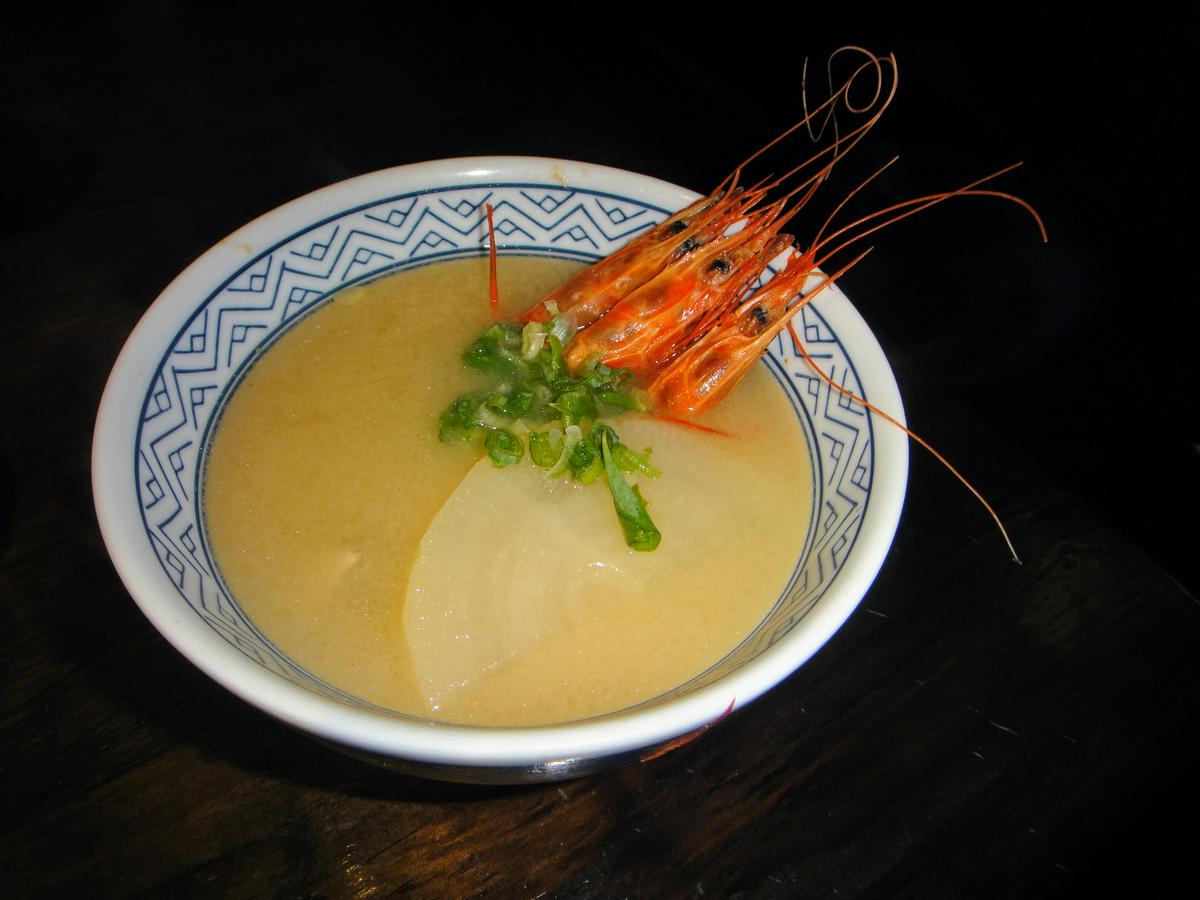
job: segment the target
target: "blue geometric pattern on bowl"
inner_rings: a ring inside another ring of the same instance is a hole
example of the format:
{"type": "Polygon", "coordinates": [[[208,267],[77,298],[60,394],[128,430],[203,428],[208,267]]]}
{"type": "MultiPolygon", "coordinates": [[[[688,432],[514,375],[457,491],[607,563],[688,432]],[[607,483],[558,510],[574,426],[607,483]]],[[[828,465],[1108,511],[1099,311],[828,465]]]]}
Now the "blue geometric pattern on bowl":
{"type": "MultiPolygon", "coordinates": [[[[637,233],[666,217],[668,211],[628,197],[541,184],[481,184],[399,195],[341,213],[291,235],[235,271],[184,321],[148,384],[133,459],[145,532],[168,578],[196,615],[245,656],[292,682],[332,698],[371,709],[379,708],[343,692],[296,665],[256,629],[218,579],[202,525],[200,481],[204,445],[218,409],[243,368],[289,324],[347,285],[370,280],[406,266],[482,252],[488,242],[483,204],[492,202],[503,251],[591,260],[608,254],[637,233]]],[[[807,553],[769,617],[720,663],[669,695],[690,692],[745,664],[784,636],[823,595],[854,545],[870,495],[873,471],[871,420],[861,405],[829,387],[796,352],[783,334],[770,347],[772,371],[787,390],[814,452],[814,500],[807,553]]],[[[852,363],[834,331],[811,305],[794,321],[810,355],[839,385],[861,396],[862,389],[852,363]]]]}

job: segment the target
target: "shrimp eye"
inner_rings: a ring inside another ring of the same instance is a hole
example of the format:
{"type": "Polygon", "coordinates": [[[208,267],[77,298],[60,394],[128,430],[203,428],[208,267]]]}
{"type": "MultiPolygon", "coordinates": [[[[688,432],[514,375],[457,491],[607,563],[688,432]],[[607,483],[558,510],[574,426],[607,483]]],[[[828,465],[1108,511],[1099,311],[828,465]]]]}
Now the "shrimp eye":
{"type": "Polygon", "coordinates": [[[728,274],[732,269],[732,264],[729,260],[719,257],[708,266],[710,271],[719,272],[722,274],[728,274]]]}
{"type": "Polygon", "coordinates": [[[769,315],[763,307],[759,306],[755,306],[750,311],[752,316],[760,329],[766,327],[769,322],[769,315]]]}
{"type": "Polygon", "coordinates": [[[690,252],[700,246],[699,242],[692,238],[687,238],[680,246],[677,252],[678,255],[682,255],[690,252]]]}
{"type": "Polygon", "coordinates": [[[685,230],[688,227],[686,222],[682,220],[678,220],[669,224],[666,230],[666,234],[669,236],[673,236],[678,234],[685,230]]]}

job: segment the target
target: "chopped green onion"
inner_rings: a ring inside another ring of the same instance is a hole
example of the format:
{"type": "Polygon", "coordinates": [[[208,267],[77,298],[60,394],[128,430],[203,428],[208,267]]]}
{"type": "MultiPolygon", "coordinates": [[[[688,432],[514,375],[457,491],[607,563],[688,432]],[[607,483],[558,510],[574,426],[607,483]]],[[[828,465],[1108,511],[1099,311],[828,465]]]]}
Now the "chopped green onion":
{"type": "Polygon", "coordinates": [[[549,468],[559,459],[562,450],[563,434],[557,428],[542,432],[534,431],[529,434],[530,456],[533,463],[543,468],[549,468]]]}
{"type": "Polygon", "coordinates": [[[485,401],[485,405],[488,409],[503,415],[508,415],[508,397],[503,393],[498,391],[490,394],[485,401]]]}
{"type": "Polygon", "coordinates": [[[518,419],[528,416],[532,407],[534,392],[525,387],[518,387],[513,390],[508,399],[507,406],[510,415],[518,419]]]}
{"type": "Polygon", "coordinates": [[[662,473],[648,461],[653,449],[648,447],[640,454],[633,451],[626,445],[619,442],[613,449],[613,458],[619,468],[625,472],[639,471],[651,478],[659,477],[662,473]]]}
{"type": "Polygon", "coordinates": [[[439,440],[446,442],[457,440],[468,440],[478,435],[482,427],[477,421],[474,412],[480,401],[479,395],[465,394],[455,399],[439,416],[439,440]]]}
{"type": "Polygon", "coordinates": [[[575,446],[568,461],[568,465],[574,477],[578,480],[582,480],[583,473],[593,467],[595,462],[599,459],[599,453],[593,441],[587,440],[581,440],[575,446]]]}
{"type": "Polygon", "coordinates": [[[524,445],[520,438],[510,431],[503,429],[496,429],[489,432],[485,440],[485,449],[494,466],[501,468],[520,461],[524,454],[524,445]]]}
{"type": "Polygon", "coordinates": [[[624,533],[627,545],[635,550],[646,552],[655,550],[661,541],[661,534],[649,516],[646,503],[636,486],[630,486],[613,460],[609,445],[608,433],[611,429],[601,431],[600,441],[604,467],[617,516],[624,533]]]}
{"type": "Polygon", "coordinates": [[[572,390],[560,394],[557,401],[551,404],[553,408],[559,411],[565,424],[570,425],[579,424],[584,418],[596,418],[597,410],[595,403],[590,394],[582,390],[572,390]]]}
{"type": "Polygon", "coordinates": [[[521,332],[516,326],[497,324],[488,328],[464,353],[462,359],[469,366],[487,374],[500,378],[518,380],[528,376],[528,368],[519,355],[521,344],[521,332]]]}
{"type": "Polygon", "coordinates": [[[613,428],[605,423],[597,421],[591,430],[590,434],[590,438],[598,450],[600,449],[602,440],[607,436],[610,446],[615,446],[620,443],[619,436],[613,428]]]}
{"type": "Polygon", "coordinates": [[[611,389],[601,389],[596,392],[596,396],[603,404],[623,410],[636,411],[645,411],[646,407],[644,399],[633,393],[628,393],[611,389]]]}
{"type": "Polygon", "coordinates": [[[547,333],[563,344],[573,336],[575,329],[565,316],[559,315],[556,307],[547,333]]]}
{"type": "Polygon", "coordinates": [[[568,425],[563,431],[563,442],[559,458],[547,473],[549,478],[557,478],[567,472],[571,455],[575,447],[582,439],[582,432],[578,425],[568,425]]]}
{"type": "Polygon", "coordinates": [[[530,322],[525,325],[522,331],[522,337],[521,358],[526,361],[533,361],[538,355],[545,343],[547,332],[546,328],[542,323],[530,322]]]}
{"type": "Polygon", "coordinates": [[[511,465],[523,459],[527,437],[530,460],[555,479],[569,472],[574,479],[588,485],[605,474],[628,545],[639,550],[653,550],[662,538],[648,515],[638,487],[627,483],[621,472],[639,472],[651,478],[661,474],[649,461],[650,448],[639,454],[624,445],[611,427],[597,419],[600,415],[647,409],[644,394],[633,386],[633,375],[629,370],[609,367],[592,358],[573,374],[564,357],[563,345],[575,332],[569,315],[560,315],[554,302],[546,303],[552,321],[519,325],[499,323],[488,326],[462,355],[464,363],[490,377],[493,385],[487,390],[465,393],[455,398],[439,416],[438,439],[445,441],[482,439],[486,455],[497,468],[511,465]],[[530,423],[559,423],[545,430],[530,430],[530,423]]]}
{"type": "Polygon", "coordinates": [[[540,365],[542,377],[547,384],[553,386],[565,377],[570,379],[570,373],[564,358],[562,348],[562,342],[551,333],[546,344],[539,353],[537,361],[540,365]]]}
{"type": "Polygon", "coordinates": [[[585,468],[575,474],[575,479],[585,485],[590,484],[597,480],[604,472],[603,462],[600,455],[597,454],[592,457],[591,463],[585,468]]]}
{"type": "Polygon", "coordinates": [[[485,402],[479,404],[475,411],[475,418],[478,423],[492,429],[498,429],[503,428],[509,424],[509,420],[503,416],[497,415],[485,402]]]}

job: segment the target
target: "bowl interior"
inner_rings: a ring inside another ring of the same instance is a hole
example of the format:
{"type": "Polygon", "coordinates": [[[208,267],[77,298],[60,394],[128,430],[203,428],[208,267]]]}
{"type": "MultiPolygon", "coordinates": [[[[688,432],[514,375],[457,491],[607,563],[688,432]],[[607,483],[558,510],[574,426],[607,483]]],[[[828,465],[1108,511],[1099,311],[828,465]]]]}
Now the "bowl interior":
{"type": "MultiPolygon", "coordinates": [[[[201,258],[163,294],[127,348],[109,386],[136,391],[136,421],[121,422],[107,393],[97,432],[97,461],[133,474],[123,487],[132,496],[111,498],[97,485],[97,504],[114,559],[139,603],[161,606],[166,591],[177,615],[189,616],[256,667],[303,690],[375,716],[407,718],[349,695],[290,661],[247,617],[220,579],[205,536],[202,513],[204,455],[223,404],[257,354],[287,328],[342,289],[412,266],[487,251],[485,203],[493,204],[499,251],[592,261],[609,253],[695,195],[642,176],[543,160],[490,160],[390,170],[327,188],[252,223],[201,258]],[[151,550],[159,571],[132,576],[104,518],[113,502],[135,507],[142,545],[151,550]],[[127,430],[126,458],[114,464],[101,431],[127,430]]],[[[795,351],[785,331],[764,358],[807,436],[814,480],[812,509],[797,512],[810,523],[803,556],[768,616],[742,643],[706,672],[647,703],[653,705],[698,692],[771,657],[779,644],[793,644],[786,653],[775,653],[762,684],[739,684],[739,698],[750,699],[804,660],[848,616],[878,568],[898,518],[907,452],[885,437],[888,468],[879,491],[879,436],[864,407],[830,388],[795,351]],[[826,602],[841,582],[849,582],[844,597],[826,602]]],[[[794,320],[809,352],[836,381],[850,391],[899,406],[894,381],[878,346],[841,293],[832,288],[794,320]]],[[[195,660],[198,650],[180,647],[195,660]]]]}

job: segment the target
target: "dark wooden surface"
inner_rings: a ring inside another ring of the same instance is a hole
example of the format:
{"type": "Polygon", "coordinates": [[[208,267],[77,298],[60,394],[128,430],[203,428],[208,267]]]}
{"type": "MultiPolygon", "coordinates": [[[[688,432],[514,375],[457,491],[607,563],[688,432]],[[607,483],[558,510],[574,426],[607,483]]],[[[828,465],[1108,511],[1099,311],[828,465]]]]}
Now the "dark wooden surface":
{"type": "Polygon", "coordinates": [[[794,21],[758,41],[710,20],[632,29],[619,22],[581,31],[565,19],[530,29],[460,18],[439,33],[368,7],[275,5],[254,11],[150,3],[80,16],[27,8],[1,28],[0,343],[0,867],[7,896],[380,896],[647,897],[670,896],[1098,896],[1117,889],[1153,895],[1188,867],[1197,835],[1200,642],[1195,511],[1200,498],[1188,230],[1174,225],[1193,204],[1190,153],[1178,132],[1190,106],[1189,26],[1091,21],[1077,34],[993,22],[982,42],[948,21],[939,35],[898,22],[794,21]],[[92,513],[88,465],[91,426],[103,382],[123,340],[160,289],[211,243],[280,202],[349,175],[419,159],[487,153],[556,155],[618,165],[701,189],[795,115],[800,60],[850,41],[898,52],[903,77],[896,105],[829,190],[845,190],[895,152],[903,159],[864,199],[864,207],[954,185],[1020,158],[1028,164],[1007,183],[1040,208],[1052,235],[1044,246],[1016,209],[965,203],[880,235],[877,252],[844,282],[895,365],[911,423],[965,470],[1002,510],[1026,563],[1015,567],[974,501],[924,454],[914,454],[907,506],[893,552],[863,605],[826,648],[782,686],[691,745],[654,762],[559,785],[481,789],[418,781],[374,770],[322,748],[233,698],[186,663],[143,619],[109,565],[92,513]]]}

